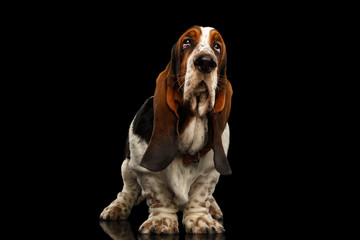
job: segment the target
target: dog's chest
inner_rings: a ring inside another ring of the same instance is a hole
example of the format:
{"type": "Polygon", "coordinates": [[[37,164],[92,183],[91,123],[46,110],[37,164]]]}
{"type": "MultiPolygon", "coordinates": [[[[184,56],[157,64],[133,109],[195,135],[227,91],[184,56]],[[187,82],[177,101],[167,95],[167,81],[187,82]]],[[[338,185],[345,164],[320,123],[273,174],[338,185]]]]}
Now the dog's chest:
{"type": "Polygon", "coordinates": [[[193,155],[202,150],[206,143],[207,143],[208,121],[207,117],[197,117],[191,118],[184,128],[183,132],[179,135],[179,149],[181,152],[193,155]]]}
{"type": "Polygon", "coordinates": [[[207,176],[213,171],[218,174],[214,168],[213,161],[213,155],[212,151],[202,157],[197,164],[184,165],[182,155],[177,155],[173,161],[161,175],[163,180],[164,185],[171,189],[174,194],[174,203],[176,203],[180,210],[189,200],[189,193],[192,186],[200,177],[207,176]]]}

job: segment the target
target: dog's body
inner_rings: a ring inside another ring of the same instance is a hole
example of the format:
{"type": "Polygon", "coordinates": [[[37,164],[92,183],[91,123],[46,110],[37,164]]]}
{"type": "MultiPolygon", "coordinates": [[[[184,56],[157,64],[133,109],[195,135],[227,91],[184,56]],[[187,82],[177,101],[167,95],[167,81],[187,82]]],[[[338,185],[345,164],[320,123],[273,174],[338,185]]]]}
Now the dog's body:
{"type": "Polygon", "coordinates": [[[150,213],[149,218],[138,228],[141,233],[173,234],[179,232],[176,211],[183,210],[183,223],[187,232],[198,233],[224,232],[221,222],[223,214],[212,195],[221,173],[225,175],[232,173],[226,158],[229,145],[229,128],[227,121],[230,112],[232,88],[226,77],[226,56],[225,45],[219,33],[213,28],[196,27],[188,29],[173,47],[171,61],[165,70],[159,75],[154,97],[148,98],[136,115],[130,126],[128,138],[127,155],[122,165],[123,189],[109,206],[105,208],[100,217],[107,220],[126,219],[130,213],[131,208],[146,198],[150,213]]]}

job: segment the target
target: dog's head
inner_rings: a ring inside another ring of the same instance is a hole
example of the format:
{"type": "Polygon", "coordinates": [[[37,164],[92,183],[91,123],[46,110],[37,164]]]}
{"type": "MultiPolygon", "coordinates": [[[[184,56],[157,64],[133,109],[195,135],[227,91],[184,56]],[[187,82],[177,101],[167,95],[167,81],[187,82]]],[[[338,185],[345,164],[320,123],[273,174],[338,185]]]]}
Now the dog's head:
{"type": "Polygon", "coordinates": [[[209,122],[208,143],[214,151],[214,161],[216,169],[223,174],[230,174],[231,170],[222,146],[221,136],[227,122],[230,113],[231,105],[232,87],[226,76],[226,46],[219,32],[215,28],[194,26],[186,31],[179,39],[172,49],[171,56],[171,60],[166,69],[159,75],[154,96],[154,126],[152,136],[140,165],[152,171],[158,171],[162,170],[168,166],[175,156],[178,150],[179,122],[180,116],[179,111],[192,115],[197,115],[202,117],[208,114],[209,122]]]}
{"type": "Polygon", "coordinates": [[[214,109],[217,91],[226,84],[226,46],[220,34],[216,29],[209,27],[204,27],[194,26],[186,31],[172,48],[171,70],[175,77],[175,84],[178,88],[182,100],[181,104],[194,114],[198,114],[202,116],[214,109]]]}

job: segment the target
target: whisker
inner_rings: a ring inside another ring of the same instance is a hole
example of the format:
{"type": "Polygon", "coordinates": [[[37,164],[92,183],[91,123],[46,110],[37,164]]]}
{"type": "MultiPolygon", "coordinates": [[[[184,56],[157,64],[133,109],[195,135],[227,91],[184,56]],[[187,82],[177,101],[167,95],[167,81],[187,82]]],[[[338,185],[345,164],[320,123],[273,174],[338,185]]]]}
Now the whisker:
{"type": "Polygon", "coordinates": [[[183,83],[179,86],[178,90],[179,90],[184,86],[185,82],[184,80],[183,83]]]}

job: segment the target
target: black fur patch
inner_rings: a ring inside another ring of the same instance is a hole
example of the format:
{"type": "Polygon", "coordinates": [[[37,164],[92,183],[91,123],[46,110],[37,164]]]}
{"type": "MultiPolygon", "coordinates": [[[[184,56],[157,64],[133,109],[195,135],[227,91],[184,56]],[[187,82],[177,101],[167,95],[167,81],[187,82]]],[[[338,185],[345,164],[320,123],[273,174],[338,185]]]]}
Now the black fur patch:
{"type": "Polygon", "coordinates": [[[142,139],[148,144],[150,140],[152,134],[153,126],[154,114],[153,101],[153,97],[149,97],[145,102],[137,113],[133,122],[133,133],[137,135],[142,139]]]}

